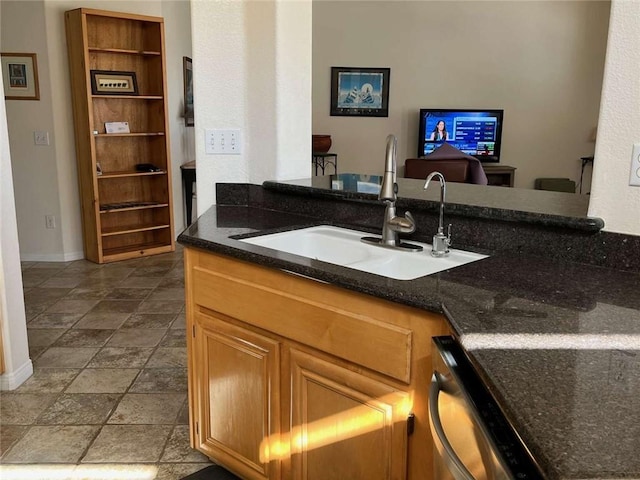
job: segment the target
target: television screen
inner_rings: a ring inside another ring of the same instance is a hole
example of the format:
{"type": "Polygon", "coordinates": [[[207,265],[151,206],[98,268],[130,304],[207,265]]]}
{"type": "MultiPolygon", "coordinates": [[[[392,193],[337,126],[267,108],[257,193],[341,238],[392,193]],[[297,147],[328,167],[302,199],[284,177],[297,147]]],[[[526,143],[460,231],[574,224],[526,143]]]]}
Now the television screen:
{"type": "Polygon", "coordinates": [[[501,142],[503,115],[503,110],[420,109],[420,118],[418,154],[419,158],[431,153],[445,142],[464,152],[477,158],[483,162],[499,162],[501,142]]]}

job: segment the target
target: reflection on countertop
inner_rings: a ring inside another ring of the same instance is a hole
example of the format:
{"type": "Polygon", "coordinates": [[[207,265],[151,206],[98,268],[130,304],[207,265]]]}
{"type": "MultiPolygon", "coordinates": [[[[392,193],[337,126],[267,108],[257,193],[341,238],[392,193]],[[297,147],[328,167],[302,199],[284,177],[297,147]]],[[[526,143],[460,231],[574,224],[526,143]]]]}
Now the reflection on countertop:
{"type": "Polygon", "coordinates": [[[640,478],[640,354],[640,350],[596,349],[567,349],[544,350],[536,349],[509,349],[477,350],[472,352],[476,364],[481,365],[481,373],[507,416],[517,428],[523,440],[530,448],[535,457],[542,460],[548,477],[565,479],[606,478],[640,478]]]}
{"type": "MultiPolygon", "coordinates": [[[[524,217],[525,213],[536,215],[553,216],[587,220],[587,215],[590,196],[582,194],[468,184],[448,182],[447,187],[447,204],[462,207],[466,210],[470,207],[485,208],[521,213],[518,218],[524,217]]],[[[336,174],[284,181],[265,182],[267,187],[277,184],[310,188],[329,191],[339,190],[351,193],[369,193],[377,195],[373,188],[365,191],[364,184],[375,185],[381,177],[376,175],[353,173],[336,174]]],[[[424,180],[397,178],[399,199],[438,201],[438,191],[423,190],[424,180]]],[[[600,219],[590,219],[602,228],[604,224],[600,219]]]]}

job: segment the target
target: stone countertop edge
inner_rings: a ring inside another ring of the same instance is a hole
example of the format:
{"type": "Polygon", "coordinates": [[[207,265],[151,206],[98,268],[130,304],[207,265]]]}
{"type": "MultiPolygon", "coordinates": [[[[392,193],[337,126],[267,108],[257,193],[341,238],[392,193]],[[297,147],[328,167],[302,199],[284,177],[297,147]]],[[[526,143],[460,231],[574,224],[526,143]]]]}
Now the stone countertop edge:
{"type": "MultiPolygon", "coordinates": [[[[331,224],[342,228],[355,228],[342,222],[329,222],[299,215],[245,206],[214,206],[178,236],[178,243],[270,267],[287,271],[405,305],[442,314],[448,317],[456,334],[461,340],[470,339],[464,346],[468,348],[500,348],[505,339],[502,331],[484,331],[479,323],[472,324],[461,317],[474,309],[479,311],[483,305],[467,305],[462,308],[457,307],[458,296],[474,294],[474,286],[493,293],[497,292],[514,297],[521,297],[542,305],[551,311],[562,308],[580,312],[592,310],[600,302],[610,302],[640,312],[640,299],[628,298],[628,304],[620,303],[622,298],[627,299],[632,287],[640,278],[637,273],[614,270],[601,267],[551,259],[545,259],[532,255],[494,252],[479,248],[469,250],[489,254],[487,259],[411,280],[398,280],[238,241],[253,236],[288,231],[311,226],[331,224]],[[279,222],[248,226],[241,221],[228,228],[217,223],[216,211],[226,211],[228,216],[240,212],[264,218],[279,217],[279,222]],[[611,299],[606,294],[607,289],[615,290],[617,285],[621,286],[611,299]],[[566,275],[553,283],[551,278],[559,272],[566,275]],[[577,290],[563,294],[572,284],[578,284],[577,290]],[[539,273],[534,279],[532,269],[538,267],[539,273]],[[529,290],[536,295],[527,296],[529,290]],[[566,271],[571,267],[576,271],[566,271]]],[[[357,230],[378,235],[377,229],[358,226],[357,230]]],[[[511,339],[514,333],[527,334],[537,331],[508,332],[511,339]]],[[[539,347],[539,338],[527,337],[539,347]]],[[[639,326],[637,332],[613,332],[640,334],[639,326]]],[[[624,348],[624,344],[617,344],[615,348],[624,348]]],[[[567,333],[553,330],[554,334],[567,333]]]]}
{"type": "MultiPolygon", "coordinates": [[[[178,237],[178,242],[184,245],[229,256],[234,258],[285,271],[315,280],[328,283],[357,292],[374,296],[379,298],[438,313],[445,314],[439,298],[410,295],[404,294],[402,290],[378,284],[392,282],[406,282],[401,280],[386,279],[379,276],[320,261],[283,252],[276,251],[263,247],[239,241],[239,238],[247,238],[259,233],[254,230],[240,231],[234,230],[231,234],[211,240],[199,238],[189,235],[191,226],[178,237]],[[371,280],[375,277],[378,282],[371,280]]],[[[327,222],[308,221],[308,223],[292,225],[287,227],[269,229],[269,233],[283,232],[327,222]]]]}
{"type": "MultiPolygon", "coordinates": [[[[524,222],[540,226],[567,228],[587,232],[599,232],[604,226],[604,221],[597,217],[576,217],[491,207],[454,203],[447,201],[445,207],[445,215],[451,215],[509,222],[524,222]]],[[[338,200],[357,200],[368,203],[380,204],[376,194],[348,192],[338,190],[334,191],[320,188],[281,183],[272,181],[265,181],[262,186],[266,189],[296,195],[303,195],[307,196],[311,193],[314,197],[338,200]]],[[[396,204],[398,208],[429,208],[437,211],[438,205],[437,201],[406,198],[400,195],[396,204]]]]}

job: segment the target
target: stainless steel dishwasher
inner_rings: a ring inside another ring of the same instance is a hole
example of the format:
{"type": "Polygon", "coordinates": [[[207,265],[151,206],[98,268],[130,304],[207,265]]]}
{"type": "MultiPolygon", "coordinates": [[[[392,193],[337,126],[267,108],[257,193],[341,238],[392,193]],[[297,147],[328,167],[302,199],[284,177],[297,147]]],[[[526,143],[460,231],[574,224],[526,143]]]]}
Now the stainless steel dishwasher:
{"type": "Polygon", "coordinates": [[[435,449],[434,480],[492,480],[513,479],[524,480],[545,478],[539,468],[513,428],[506,419],[493,398],[478,376],[461,346],[452,336],[433,337],[433,364],[434,368],[429,395],[429,418],[435,449]]]}

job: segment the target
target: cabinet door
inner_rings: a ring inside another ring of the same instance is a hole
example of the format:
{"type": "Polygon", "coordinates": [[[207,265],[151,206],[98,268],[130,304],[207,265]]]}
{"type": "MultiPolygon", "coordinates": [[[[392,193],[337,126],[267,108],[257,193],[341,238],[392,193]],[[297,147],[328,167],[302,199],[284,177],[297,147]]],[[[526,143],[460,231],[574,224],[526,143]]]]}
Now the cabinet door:
{"type": "Polygon", "coordinates": [[[291,391],[290,395],[291,415],[290,438],[292,479],[318,480],[339,479],[396,480],[406,478],[407,440],[407,418],[411,408],[411,399],[409,394],[358,373],[317,358],[303,352],[291,349],[290,356],[291,391]]]}
{"type": "Polygon", "coordinates": [[[196,396],[197,412],[195,416],[198,445],[198,449],[244,478],[249,479],[278,479],[280,475],[279,462],[267,462],[261,448],[266,438],[278,436],[280,421],[279,342],[251,331],[198,312],[195,316],[196,323],[195,344],[196,357],[195,362],[198,368],[194,391],[196,396]]]}

